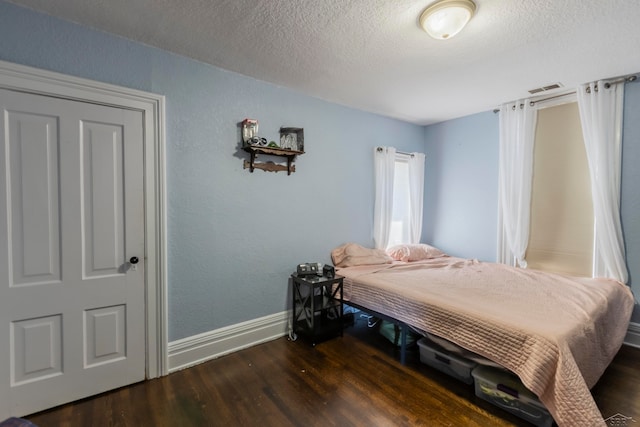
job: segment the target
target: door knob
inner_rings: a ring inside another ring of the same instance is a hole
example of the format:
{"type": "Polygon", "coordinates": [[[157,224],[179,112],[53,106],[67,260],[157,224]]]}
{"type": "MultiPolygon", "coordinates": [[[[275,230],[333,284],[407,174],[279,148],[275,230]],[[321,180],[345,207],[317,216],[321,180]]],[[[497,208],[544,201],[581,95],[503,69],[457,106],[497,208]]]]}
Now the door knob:
{"type": "Polygon", "coordinates": [[[129,264],[134,264],[134,265],[138,263],[139,261],[138,257],[132,256],[134,257],[131,257],[129,262],[131,263],[129,264]]]}

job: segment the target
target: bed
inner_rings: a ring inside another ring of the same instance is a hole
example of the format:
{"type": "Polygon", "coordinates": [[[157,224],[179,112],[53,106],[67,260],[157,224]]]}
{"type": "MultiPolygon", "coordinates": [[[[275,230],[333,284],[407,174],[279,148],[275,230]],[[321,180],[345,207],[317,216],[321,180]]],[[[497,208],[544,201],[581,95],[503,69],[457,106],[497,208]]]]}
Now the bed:
{"type": "Polygon", "coordinates": [[[592,397],[590,391],[618,351],[625,337],[634,303],[634,299],[629,287],[614,280],[572,277],[448,256],[427,245],[413,245],[422,248],[421,256],[395,256],[393,260],[380,251],[349,245],[334,249],[332,255],[338,274],[344,276],[344,294],[345,302],[376,312],[437,336],[498,363],[518,375],[526,387],[535,393],[550,412],[559,426],[605,426],[605,422],[592,397]]]}

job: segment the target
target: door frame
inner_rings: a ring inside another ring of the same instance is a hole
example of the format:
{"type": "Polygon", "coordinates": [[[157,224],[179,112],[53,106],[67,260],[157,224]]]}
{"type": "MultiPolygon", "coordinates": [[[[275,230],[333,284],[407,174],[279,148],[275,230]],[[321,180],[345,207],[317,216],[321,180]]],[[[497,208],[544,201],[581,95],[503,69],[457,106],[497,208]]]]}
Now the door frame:
{"type": "Polygon", "coordinates": [[[139,111],[143,113],[143,153],[145,262],[145,316],[146,324],[145,363],[147,380],[168,374],[168,344],[166,250],[166,211],[165,116],[165,100],[164,96],[21,65],[0,61],[0,88],[5,89],[139,111]]]}

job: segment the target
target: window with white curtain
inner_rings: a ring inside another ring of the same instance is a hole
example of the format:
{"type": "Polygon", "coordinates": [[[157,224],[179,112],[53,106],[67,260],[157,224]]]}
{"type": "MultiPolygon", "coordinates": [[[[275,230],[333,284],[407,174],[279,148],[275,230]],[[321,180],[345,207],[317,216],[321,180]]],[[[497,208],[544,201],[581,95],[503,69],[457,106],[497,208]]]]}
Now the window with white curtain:
{"type": "MultiPolygon", "coordinates": [[[[554,104],[566,101],[568,94],[537,101],[525,100],[502,105],[500,109],[499,207],[498,250],[497,258],[499,262],[527,267],[525,256],[531,233],[537,239],[541,232],[539,225],[556,227],[556,231],[563,233],[574,226],[577,219],[583,223],[582,229],[591,228],[593,232],[579,231],[572,235],[579,240],[571,242],[571,247],[582,246],[592,250],[592,276],[611,278],[625,283],[628,279],[620,215],[620,192],[622,115],[624,103],[624,79],[616,79],[608,81],[601,80],[578,86],[573,99],[577,99],[579,119],[586,156],[592,210],[588,207],[586,191],[581,203],[573,201],[570,212],[556,203],[546,201],[544,209],[547,219],[537,224],[530,222],[533,178],[534,142],[536,130],[537,112],[549,100],[554,104]],[[592,211],[592,221],[581,211],[592,211]],[[564,220],[565,228],[558,225],[564,220]]],[[[584,156],[577,154],[578,143],[574,147],[574,152],[567,155],[566,160],[571,162],[571,166],[556,159],[560,152],[555,148],[565,148],[565,141],[560,141],[556,147],[551,147],[547,160],[552,159],[561,165],[556,168],[559,175],[547,182],[547,193],[553,193],[566,184],[568,172],[572,180],[580,175],[580,187],[584,181],[584,160],[576,161],[584,156]]],[[[576,269],[566,268],[566,259],[561,271],[584,275],[588,266],[588,261],[576,269]]],[[[576,189],[569,184],[558,199],[572,198],[576,189]]],[[[552,240],[556,241],[554,251],[559,252],[566,251],[567,246],[558,245],[557,233],[549,232],[552,240]]],[[[537,243],[533,242],[528,258],[537,243]]],[[[549,255],[538,251],[543,258],[549,255]]],[[[589,258],[587,252],[581,258],[589,258]]],[[[552,268],[558,270],[557,265],[552,268]]]]}
{"type": "Polygon", "coordinates": [[[574,98],[573,102],[539,108],[535,136],[529,243],[525,257],[530,268],[579,276],[591,276],[593,266],[594,224],[589,170],[577,103],[574,98]]]}
{"type": "Polygon", "coordinates": [[[404,243],[419,243],[422,230],[425,155],[421,153],[399,153],[392,147],[375,147],[374,153],[375,189],[374,224],[373,235],[376,249],[385,249],[393,245],[404,243]]]}
{"type": "Polygon", "coordinates": [[[410,204],[409,181],[409,169],[407,156],[398,155],[395,159],[392,216],[391,223],[388,246],[390,247],[399,244],[410,243],[409,227],[410,221],[410,204]]]}

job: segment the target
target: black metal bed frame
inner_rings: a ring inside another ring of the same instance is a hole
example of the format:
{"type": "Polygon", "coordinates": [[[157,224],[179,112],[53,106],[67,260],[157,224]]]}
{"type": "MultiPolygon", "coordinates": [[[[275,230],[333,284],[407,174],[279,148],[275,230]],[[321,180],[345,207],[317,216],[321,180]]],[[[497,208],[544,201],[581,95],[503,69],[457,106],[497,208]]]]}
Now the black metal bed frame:
{"type": "Polygon", "coordinates": [[[400,361],[402,365],[405,365],[406,361],[407,333],[408,331],[408,325],[405,323],[387,315],[365,307],[358,304],[353,303],[349,301],[344,301],[343,306],[344,311],[344,305],[350,306],[372,315],[375,317],[391,322],[399,326],[401,331],[400,342],[400,361]]]}

